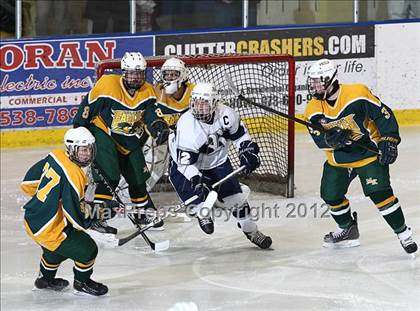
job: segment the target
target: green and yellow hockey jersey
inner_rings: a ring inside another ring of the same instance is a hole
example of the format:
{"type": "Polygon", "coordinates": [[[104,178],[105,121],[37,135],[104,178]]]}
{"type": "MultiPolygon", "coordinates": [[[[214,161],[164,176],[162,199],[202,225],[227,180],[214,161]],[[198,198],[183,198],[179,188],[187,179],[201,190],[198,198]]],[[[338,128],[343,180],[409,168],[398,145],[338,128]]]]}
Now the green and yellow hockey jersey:
{"type": "Polygon", "coordinates": [[[183,113],[189,109],[189,105],[191,94],[195,84],[190,83],[186,83],[186,89],[181,99],[177,100],[172,97],[167,95],[164,93],[162,84],[158,84],[155,86],[155,90],[157,98],[157,104],[158,108],[156,112],[158,116],[162,117],[173,130],[177,122],[180,117],[183,113]]]}
{"type": "Polygon", "coordinates": [[[71,161],[63,150],[56,149],[49,153],[47,157],[38,162],[29,169],[25,176],[21,186],[22,191],[26,194],[32,197],[24,206],[25,211],[24,220],[24,224],[27,232],[33,240],[50,251],[55,251],[66,237],[66,231],[72,227],[81,231],[90,227],[91,217],[85,217],[85,212],[82,210],[80,202],[84,197],[85,186],[88,182],[88,178],[82,168],[71,161]]]}
{"type": "Polygon", "coordinates": [[[96,126],[112,137],[117,144],[119,151],[125,155],[142,145],[148,136],[147,130],[147,126],[153,122],[157,117],[156,112],[156,95],[153,86],[146,82],[132,97],[127,91],[123,84],[122,77],[118,75],[111,74],[102,76],[81,103],[73,122],[75,127],[82,126],[89,128],[91,126],[96,126]]]}
{"type": "MultiPolygon", "coordinates": [[[[399,139],[399,130],[397,121],[391,109],[385,105],[375,96],[370,91],[365,85],[359,84],[341,84],[338,97],[333,107],[324,100],[312,99],[308,104],[305,111],[305,120],[315,124],[319,124],[328,129],[339,126],[344,129],[350,129],[352,132],[351,140],[359,141],[363,145],[375,147],[382,137],[393,137],[399,139]]],[[[325,143],[325,134],[313,129],[308,129],[311,135],[318,147],[326,151],[327,160],[332,166],[336,166],[352,168],[364,166],[376,160],[377,156],[375,153],[356,146],[350,146],[340,149],[334,150],[325,143]]]]}

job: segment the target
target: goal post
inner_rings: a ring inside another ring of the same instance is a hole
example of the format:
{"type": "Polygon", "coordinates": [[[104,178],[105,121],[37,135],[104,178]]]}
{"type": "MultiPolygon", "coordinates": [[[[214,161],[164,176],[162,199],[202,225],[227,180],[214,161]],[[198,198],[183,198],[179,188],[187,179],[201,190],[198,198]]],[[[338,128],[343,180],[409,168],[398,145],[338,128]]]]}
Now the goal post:
{"type": "MultiPolygon", "coordinates": [[[[243,102],[230,90],[225,78],[227,73],[241,94],[250,100],[292,116],[295,114],[295,62],[293,57],[288,55],[275,55],[255,54],[251,55],[232,54],[228,55],[208,55],[176,56],[184,61],[188,70],[188,79],[190,83],[205,82],[213,82],[223,101],[238,112],[248,129],[253,140],[257,142],[260,148],[261,166],[254,172],[247,176],[240,176],[241,182],[249,185],[253,191],[259,191],[282,195],[288,197],[294,197],[294,141],[295,131],[294,122],[248,103],[243,102]]],[[[160,68],[169,56],[146,57],[147,65],[146,79],[150,83],[155,84],[161,80],[160,68]]],[[[102,75],[112,73],[121,73],[120,66],[120,58],[100,61],[96,67],[96,79],[99,79],[102,75]]],[[[229,155],[235,170],[239,165],[239,159],[235,149],[232,145],[229,155]]]]}

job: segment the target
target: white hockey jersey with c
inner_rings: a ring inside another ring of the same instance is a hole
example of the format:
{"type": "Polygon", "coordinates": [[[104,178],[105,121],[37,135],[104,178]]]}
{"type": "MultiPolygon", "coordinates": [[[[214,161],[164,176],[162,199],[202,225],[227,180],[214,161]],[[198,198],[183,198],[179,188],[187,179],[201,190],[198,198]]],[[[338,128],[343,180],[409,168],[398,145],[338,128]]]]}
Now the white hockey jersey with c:
{"type": "Polygon", "coordinates": [[[171,134],[169,138],[169,148],[172,160],[176,162],[178,166],[178,170],[189,180],[196,175],[200,175],[199,171],[212,169],[222,164],[227,160],[230,144],[233,140],[238,150],[241,142],[251,139],[246,128],[240,119],[239,114],[229,107],[219,103],[213,119],[210,124],[198,121],[189,110],[182,115],[177,124],[176,133],[171,134]]]}

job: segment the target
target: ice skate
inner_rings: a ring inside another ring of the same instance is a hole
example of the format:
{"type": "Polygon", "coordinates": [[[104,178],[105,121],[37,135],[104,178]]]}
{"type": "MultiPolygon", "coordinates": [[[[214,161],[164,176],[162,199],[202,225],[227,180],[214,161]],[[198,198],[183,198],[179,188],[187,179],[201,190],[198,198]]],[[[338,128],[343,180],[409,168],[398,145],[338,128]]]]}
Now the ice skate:
{"type": "Polygon", "coordinates": [[[104,295],[108,292],[108,288],[106,285],[96,282],[91,279],[89,279],[84,282],[78,281],[79,280],[74,280],[73,286],[75,290],[75,294],[87,294],[95,296],[100,296],[104,295]]]}
{"type": "Polygon", "coordinates": [[[408,254],[412,254],[416,252],[418,248],[417,244],[413,241],[412,237],[412,233],[411,228],[407,227],[405,231],[397,235],[399,239],[401,244],[404,249],[408,254]]]}
{"type": "Polygon", "coordinates": [[[202,217],[204,218],[197,217],[199,225],[203,232],[204,232],[207,234],[212,234],[214,231],[214,224],[212,219],[210,218],[212,217],[202,217]]]}
{"type": "Polygon", "coordinates": [[[338,230],[334,232],[329,233],[324,236],[324,240],[323,247],[330,248],[346,248],[355,247],[360,245],[358,228],[357,221],[357,214],[355,211],[353,214],[353,218],[352,222],[348,228],[344,229],[338,228],[338,230]]]}
{"type": "Polygon", "coordinates": [[[41,289],[47,289],[57,291],[61,291],[64,289],[69,286],[69,282],[65,279],[59,278],[48,279],[42,276],[36,279],[34,283],[35,287],[34,290],[41,289]]]}
{"type": "Polygon", "coordinates": [[[148,230],[153,231],[163,231],[164,229],[164,221],[158,217],[157,216],[147,215],[141,214],[140,217],[136,216],[134,218],[135,223],[140,226],[143,227],[148,225],[152,223],[154,223],[153,227],[152,227],[148,230]]]}
{"type": "Polygon", "coordinates": [[[112,234],[117,234],[117,229],[111,226],[109,226],[105,220],[97,220],[92,224],[91,229],[101,233],[112,234]]]}
{"type": "Polygon", "coordinates": [[[271,237],[267,236],[260,232],[260,231],[257,230],[253,232],[244,232],[244,233],[249,240],[254,244],[263,249],[266,249],[270,247],[272,243],[272,241],[271,237]]]}

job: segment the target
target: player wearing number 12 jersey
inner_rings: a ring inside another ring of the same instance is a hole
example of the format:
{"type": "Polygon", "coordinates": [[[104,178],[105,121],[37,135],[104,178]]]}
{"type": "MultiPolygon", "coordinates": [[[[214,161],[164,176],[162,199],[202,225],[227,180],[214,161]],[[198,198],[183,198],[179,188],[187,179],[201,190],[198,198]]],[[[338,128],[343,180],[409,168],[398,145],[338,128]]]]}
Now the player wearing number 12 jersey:
{"type": "MultiPolygon", "coordinates": [[[[195,195],[199,198],[192,204],[191,212],[197,216],[200,227],[207,234],[213,233],[214,227],[210,212],[203,210],[203,205],[212,184],[218,181],[233,171],[228,155],[230,144],[233,142],[238,150],[241,164],[245,166],[245,172],[250,173],[259,167],[260,161],[258,154],[260,149],[257,144],[253,142],[238,114],[231,108],[219,102],[218,96],[212,84],[208,83],[198,83],[192,90],[189,110],[182,115],[177,124],[176,132],[171,134],[169,139],[170,157],[171,155],[169,170],[170,180],[181,200],[185,201],[195,195]]],[[[272,242],[270,237],[266,236],[259,231],[255,222],[250,219],[250,208],[248,202],[249,188],[241,185],[236,177],[233,177],[215,189],[218,194],[218,199],[225,207],[233,210],[233,215],[238,219],[238,225],[250,241],[262,248],[269,248],[272,242]]]]}

